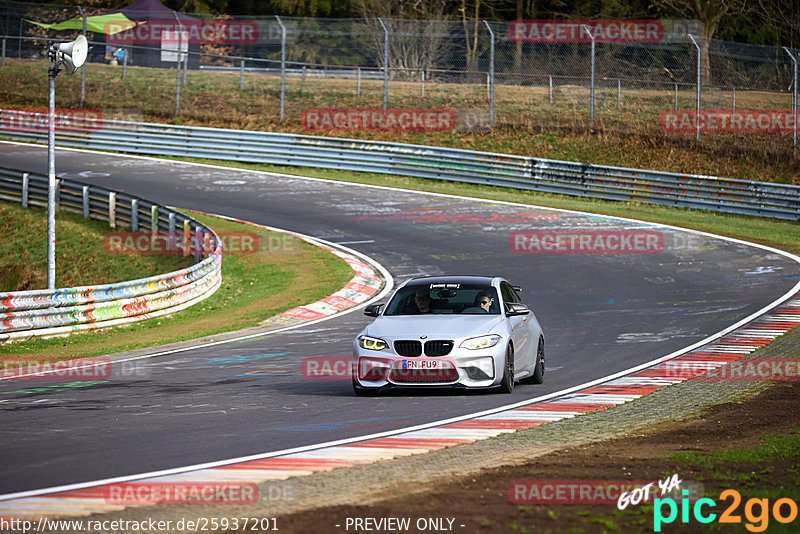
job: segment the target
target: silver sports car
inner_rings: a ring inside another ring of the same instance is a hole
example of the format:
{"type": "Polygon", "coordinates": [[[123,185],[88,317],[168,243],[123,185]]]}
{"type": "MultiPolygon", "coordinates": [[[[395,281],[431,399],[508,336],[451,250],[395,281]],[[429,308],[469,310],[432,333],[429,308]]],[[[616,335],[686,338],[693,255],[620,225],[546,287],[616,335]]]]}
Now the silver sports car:
{"type": "Polygon", "coordinates": [[[516,379],[541,384],[545,368],[544,335],[535,315],[518,297],[521,289],[498,277],[464,276],[436,276],[411,279],[398,287],[386,306],[378,304],[365,307],[365,315],[377,318],[357,336],[354,342],[353,388],[357,394],[366,395],[395,387],[436,387],[499,388],[502,392],[511,393],[516,379]]]}

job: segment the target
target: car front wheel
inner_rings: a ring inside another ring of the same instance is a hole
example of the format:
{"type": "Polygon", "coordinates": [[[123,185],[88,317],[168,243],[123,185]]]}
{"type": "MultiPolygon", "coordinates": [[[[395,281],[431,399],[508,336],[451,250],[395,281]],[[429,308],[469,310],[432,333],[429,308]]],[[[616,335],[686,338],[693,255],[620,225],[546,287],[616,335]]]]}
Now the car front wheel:
{"type": "Polygon", "coordinates": [[[514,388],[514,353],[513,346],[509,344],[506,351],[504,366],[504,371],[502,379],[500,383],[500,391],[503,393],[511,393],[514,388]]]}

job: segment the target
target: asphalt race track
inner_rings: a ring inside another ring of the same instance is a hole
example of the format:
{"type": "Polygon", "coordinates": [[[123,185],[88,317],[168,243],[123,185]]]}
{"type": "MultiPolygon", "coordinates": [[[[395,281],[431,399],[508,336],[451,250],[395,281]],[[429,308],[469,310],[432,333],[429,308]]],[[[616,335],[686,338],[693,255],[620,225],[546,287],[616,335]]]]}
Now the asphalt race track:
{"type": "MultiPolygon", "coordinates": [[[[574,386],[663,356],[705,338],[764,307],[791,289],[800,278],[800,264],[769,250],[687,232],[595,216],[338,183],[87,152],[58,151],[56,165],[60,176],[120,190],[173,206],[222,214],[294,231],[346,245],[382,263],[398,282],[419,274],[497,274],[524,288],[523,297],[535,311],[547,337],[547,369],[545,385],[518,385],[513,394],[402,394],[373,398],[354,397],[349,381],[308,380],[299,373],[301,357],[350,355],[353,336],[369,321],[359,311],[284,333],[138,361],[139,375],[66,389],[58,380],[0,381],[0,474],[0,494],[142,473],[388,431],[496,407],[574,386]],[[515,254],[508,239],[512,231],[612,229],[659,233],[663,250],[655,253],[599,254],[515,254]]],[[[46,173],[46,148],[0,143],[0,166],[46,173]]],[[[1,348],[3,354],[13,354],[13,346],[1,348]]]]}

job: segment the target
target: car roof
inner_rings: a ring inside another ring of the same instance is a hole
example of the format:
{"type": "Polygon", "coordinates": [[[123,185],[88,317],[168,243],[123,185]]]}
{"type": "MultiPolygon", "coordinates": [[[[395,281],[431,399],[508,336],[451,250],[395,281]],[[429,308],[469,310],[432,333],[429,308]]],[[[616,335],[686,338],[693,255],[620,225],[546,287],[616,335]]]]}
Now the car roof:
{"type": "Polygon", "coordinates": [[[438,275],[434,276],[430,276],[413,278],[405,282],[403,285],[433,284],[446,283],[480,284],[491,285],[493,281],[499,277],[468,275],[438,275]]]}

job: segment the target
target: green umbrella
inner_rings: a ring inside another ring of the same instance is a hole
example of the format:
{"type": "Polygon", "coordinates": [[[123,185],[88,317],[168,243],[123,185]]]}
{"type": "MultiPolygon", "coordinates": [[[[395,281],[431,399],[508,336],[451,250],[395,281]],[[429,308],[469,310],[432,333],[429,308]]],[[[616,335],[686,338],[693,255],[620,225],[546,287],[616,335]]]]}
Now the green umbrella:
{"type": "MultiPolygon", "coordinates": [[[[139,24],[139,22],[132,21],[122,13],[114,13],[112,14],[92,16],[86,17],[87,31],[101,33],[111,35],[126,30],[139,24]]],[[[48,24],[25,19],[28,22],[48,29],[59,30],[76,29],[83,30],[83,20],[81,16],[58,23],[48,24]]]]}

